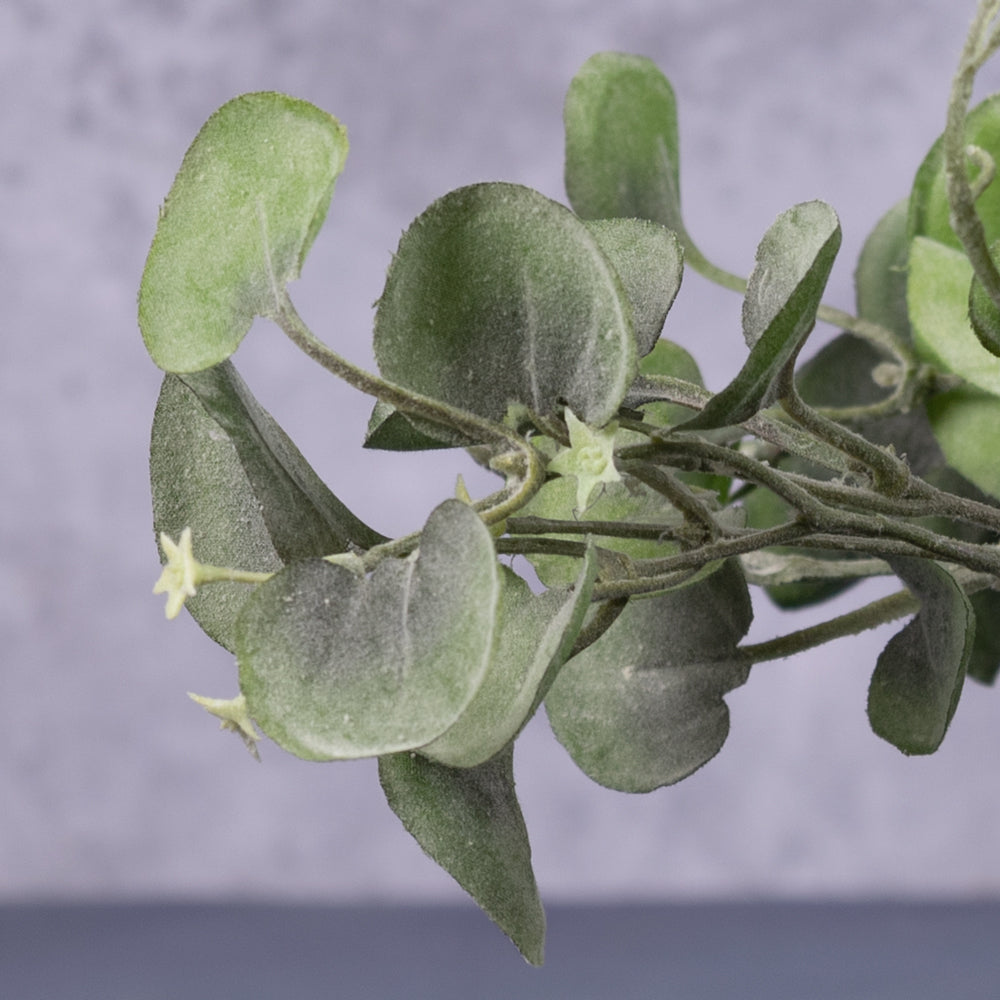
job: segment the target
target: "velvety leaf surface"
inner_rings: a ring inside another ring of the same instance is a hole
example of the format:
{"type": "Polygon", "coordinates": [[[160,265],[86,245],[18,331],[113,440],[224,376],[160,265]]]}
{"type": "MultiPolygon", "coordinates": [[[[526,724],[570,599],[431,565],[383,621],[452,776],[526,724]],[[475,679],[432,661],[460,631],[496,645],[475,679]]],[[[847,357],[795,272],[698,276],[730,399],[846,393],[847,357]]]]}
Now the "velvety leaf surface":
{"type": "Polygon", "coordinates": [[[650,598],[632,600],[604,636],[569,661],[556,678],[544,703],[554,732],[580,768],[599,784],[622,791],[643,792],[680,781],[712,758],[722,746],[729,731],[729,712],[722,695],[746,682],[750,667],[737,648],[752,620],[751,602],[739,564],[730,560],[711,575],[691,585],[650,598]]]}
{"type": "MultiPolygon", "coordinates": [[[[165,375],[154,417],[149,455],[155,531],[176,539],[186,526],[191,528],[197,558],[207,564],[271,573],[292,560],[346,551],[352,543],[365,549],[385,539],[354,516],[326,487],[283,431],[255,399],[229,361],[203,372],[183,376],[165,375]]],[[[187,602],[187,606],[206,633],[232,651],[234,621],[250,590],[244,583],[212,583],[187,602]]]]}
{"type": "Polygon", "coordinates": [[[734,380],[711,400],[703,410],[683,426],[690,429],[708,429],[740,423],[775,401],[777,382],[784,367],[794,356],[813,328],[817,311],[841,241],[840,225],[835,213],[824,202],[814,201],[795,206],[781,215],[764,236],[757,250],[755,267],[750,277],[743,307],[743,335],[751,349],[748,359],[734,380]]]}
{"type": "Polygon", "coordinates": [[[589,606],[590,595],[597,568],[597,558],[590,551],[572,588],[546,591],[536,596],[522,578],[504,567],[495,642],[486,676],[471,703],[451,728],[419,751],[426,756],[453,767],[471,767],[489,760],[515,738],[540,702],[548,683],[562,666],[578,634],[589,606]]]}
{"type": "Polygon", "coordinates": [[[606,219],[588,222],[587,227],[619,274],[631,306],[637,347],[640,357],[648,354],[656,344],[668,313],[680,288],[683,272],[683,249],[677,236],[670,229],[642,219],[606,219]]]}
{"type": "Polygon", "coordinates": [[[452,769],[410,752],[379,758],[379,775],[389,805],[427,854],[459,883],[495,923],[511,938],[529,964],[541,965],[544,957],[545,917],[531,865],[530,843],[513,784],[512,748],[508,748],[489,761],[471,769],[452,769]]]}
{"type": "Polygon", "coordinates": [[[636,371],[636,351],[630,307],[620,277],[584,224],[570,211],[531,189],[512,184],[492,183],[457,189],[436,202],[415,221],[400,241],[375,315],[374,348],[381,372],[391,381],[494,420],[503,419],[511,403],[520,403],[539,413],[559,412],[564,402],[585,423],[600,427],[614,416],[636,371]]]}
{"type": "Polygon", "coordinates": [[[325,760],[373,756],[424,745],[449,728],[467,707],[484,679],[493,642],[499,581],[491,535],[472,508],[454,499],[437,507],[425,524],[419,554],[406,559],[386,559],[367,578],[321,559],[294,563],[258,588],[242,609],[236,630],[241,689],[251,714],[266,734],[285,749],[305,759],[325,760]]]}
{"type": "Polygon", "coordinates": [[[306,102],[275,93],[252,93],[231,100],[212,115],[191,145],[164,205],[143,274],[139,296],[139,322],[147,348],[158,366],[172,372],[193,372],[222,362],[235,351],[256,316],[272,316],[279,292],[297,275],[326,215],[336,179],[343,167],[348,147],[345,129],[331,116],[306,102]]]}
{"type": "Polygon", "coordinates": [[[921,601],[920,611],[887,645],[878,659],[868,692],[868,715],[873,731],[906,754],[931,754],[940,746],[958,703],[974,641],[975,617],[968,599],[950,574],[932,561],[916,559],[893,559],[889,563],[902,581],[921,601]]]}
{"type": "Polygon", "coordinates": [[[571,82],[564,105],[565,145],[565,183],[570,203],[579,216],[586,219],[633,218],[655,221],[678,233],[684,232],[680,206],[679,147],[676,100],[669,81],[652,61],[645,57],[605,51],[588,59],[571,82]]]}

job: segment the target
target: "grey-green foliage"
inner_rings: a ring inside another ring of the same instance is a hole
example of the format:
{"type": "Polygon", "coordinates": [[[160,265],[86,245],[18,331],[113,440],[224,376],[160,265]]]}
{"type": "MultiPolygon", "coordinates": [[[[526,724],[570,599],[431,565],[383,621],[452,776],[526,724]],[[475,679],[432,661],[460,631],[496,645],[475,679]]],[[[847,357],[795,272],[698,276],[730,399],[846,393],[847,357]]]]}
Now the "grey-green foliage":
{"type": "MultiPolygon", "coordinates": [[[[748,681],[753,665],[900,618],[908,618],[873,666],[867,709],[873,731],[908,755],[935,751],[953,720],[966,676],[992,684],[1000,666],[1000,473],[1000,372],[988,249],[1000,238],[1000,188],[987,182],[1000,149],[1000,98],[990,98],[966,116],[960,88],[947,130],[920,166],[908,195],[880,218],[858,258],[856,317],[821,302],[842,238],[833,208],[817,200],[788,208],[763,235],[749,279],[723,273],[698,251],[682,223],[676,98],[667,77],[646,57],[604,52],[588,60],[570,85],[564,109],[568,208],[524,186],[490,181],[447,193],[417,217],[398,243],[374,317],[375,374],[346,361],[305,327],[288,292],[323,221],[348,148],[343,126],[320,109],[281,94],[249,94],[220,108],[194,140],[161,213],[139,291],[139,325],[153,360],[166,371],[154,418],[149,470],[169,615],[186,605],[204,632],[237,654],[237,697],[202,701],[252,745],[262,735],[308,761],[376,756],[387,803],[428,854],[460,883],[534,964],[543,961],[545,922],[514,782],[514,745],[543,704],[555,734],[580,768],[599,784],[644,793],[682,780],[722,750],[729,730],[728,693],[748,681]],[[256,315],[269,318],[318,364],[375,399],[364,445],[391,450],[461,447],[500,478],[495,492],[476,500],[450,482],[420,531],[389,540],[345,507],[242,382],[232,357],[256,315]],[[668,316],[687,266],[743,295],[743,328],[709,348],[733,353],[737,377],[713,394],[668,316]],[[871,574],[898,577],[900,591],[811,628],[748,644],[752,585],[764,588],[780,606],[818,605],[871,574]],[[807,339],[818,321],[844,330],[811,356],[807,339]]],[[[1000,45],[980,16],[969,59],[1000,45]]]]}

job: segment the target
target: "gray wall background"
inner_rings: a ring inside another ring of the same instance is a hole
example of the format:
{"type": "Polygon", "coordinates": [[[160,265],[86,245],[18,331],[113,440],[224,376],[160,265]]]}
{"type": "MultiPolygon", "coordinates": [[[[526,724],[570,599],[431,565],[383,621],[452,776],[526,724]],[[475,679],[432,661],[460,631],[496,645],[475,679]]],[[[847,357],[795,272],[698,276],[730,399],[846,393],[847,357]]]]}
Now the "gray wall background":
{"type": "MultiPolygon", "coordinates": [[[[0,339],[0,898],[264,895],[331,900],[459,898],[459,890],[420,853],[382,802],[373,763],[306,765],[265,743],[261,767],[184,695],[187,690],[223,697],[236,693],[233,663],[185,618],[165,623],[162,599],[149,593],[159,569],[149,523],[145,448],[159,377],[144,353],[135,323],[135,291],[159,206],[189,141],[214,107],[242,91],[276,88],[312,100],[347,123],[353,148],[326,226],[293,294],[315,330],[353,359],[368,363],[371,309],[399,234],[432,199],[463,183],[505,178],[562,198],[561,103],[571,75],[594,50],[621,49],[649,55],[672,77],[681,105],[683,184],[689,226],[703,249],[728,269],[749,272],[757,240],[778,213],[801,199],[823,197],[840,211],[846,243],[827,298],[850,309],[852,265],[865,234],[908,187],[914,169],[942,126],[949,77],[972,12],[972,0],[666,0],[465,2],[161,0],[4,0],[0,5],[0,339]]],[[[790,662],[758,666],[748,686],[730,696],[733,735],[717,760],[676,788],[637,798],[601,790],[578,773],[538,719],[522,741],[517,776],[543,893],[547,899],[778,895],[984,894],[1000,890],[997,694],[970,684],[943,749],[934,758],[907,760],[869,733],[864,710],[867,682],[885,630],[790,662]]],[[[401,458],[358,449],[370,404],[317,372],[264,325],[250,335],[236,360],[253,388],[344,500],[386,532],[409,531],[451,490],[461,456],[401,458]]],[[[701,359],[710,385],[719,389],[743,360],[738,299],[689,275],[667,329],[701,359]]],[[[755,638],[802,626],[809,617],[777,617],[761,604],[755,638]]]]}

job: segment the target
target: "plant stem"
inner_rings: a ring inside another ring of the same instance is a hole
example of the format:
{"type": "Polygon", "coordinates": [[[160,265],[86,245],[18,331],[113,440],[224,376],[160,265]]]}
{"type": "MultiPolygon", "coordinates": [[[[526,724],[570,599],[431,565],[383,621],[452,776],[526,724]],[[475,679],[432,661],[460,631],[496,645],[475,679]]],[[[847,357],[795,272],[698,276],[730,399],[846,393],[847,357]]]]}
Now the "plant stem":
{"type": "MultiPolygon", "coordinates": [[[[313,360],[360,391],[387,402],[401,412],[427,420],[468,437],[470,444],[487,443],[504,449],[491,461],[491,467],[505,477],[506,485],[503,489],[472,505],[487,525],[499,523],[526,504],[544,482],[544,466],[541,456],[528,442],[509,428],[443,402],[411,391],[372,374],[346,360],[319,340],[300,317],[287,295],[283,294],[276,309],[275,320],[286,335],[313,360]]],[[[419,534],[372,547],[369,554],[372,558],[401,554],[415,547],[419,534]]]]}
{"type": "Polygon", "coordinates": [[[857,634],[882,625],[918,611],[920,607],[920,601],[908,591],[903,590],[842,615],[821,623],[763,642],[740,647],[740,652],[753,663],[757,663],[786,658],[822,645],[833,640],[857,634]]]}

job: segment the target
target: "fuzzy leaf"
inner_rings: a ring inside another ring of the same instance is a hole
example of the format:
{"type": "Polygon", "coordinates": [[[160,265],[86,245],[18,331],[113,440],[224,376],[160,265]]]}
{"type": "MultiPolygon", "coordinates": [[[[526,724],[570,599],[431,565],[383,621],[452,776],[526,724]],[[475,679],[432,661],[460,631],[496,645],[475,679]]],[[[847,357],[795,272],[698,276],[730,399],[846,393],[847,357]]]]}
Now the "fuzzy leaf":
{"type": "Polygon", "coordinates": [[[833,210],[823,202],[815,201],[798,205],[782,214],[765,235],[758,248],[755,268],[750,277],[743,307],[743,334],[751,349],[748,359],[733,381],[712,399],[700,413],[681,426],[686,429],[711,429],[740,423],[776,401],[779,377],[788,362],[792,360],[814,327],[817,311],[841,241],[840,225],[833,210]]]}
{"type": "Polygon", "coordinates": [[[662,226],[640,219],[607,219],[588,222],[587,227],[619,274],[631,305],[639,357],[647,355],[657,343],[667,315],[680,288],[683,272],[683,249],[677,236],[662,226]]]}
{"type": "Polygon", "coordinates": [[[491,535],[471,507],[454,499],[437,507],[424,526],[419,553],[406,559],[385,559],[367,579],[321,559],[294,563],[258,588],[244,606],[235,631],[241,690],[259,727],[284,749],[306,759],[323,760],[373,756],[421,746],[447,730],[468,706],[485,676],[493,641],[499,580],[491,535]]]}
{"type": "Polygon", "coordinates": [[[563,664],[583,623],[598,565],[592,550],[583,562],[578,578],[571,588],[533,594],[525,581],[509,570],[504,569],[495,643],[486,675],[470,705],[451,728],[419,751],[426,756],[453,767],[472,767],[490,759],[515,738],[541,701],[547,687],[563,664]]]}
{"type": "Polygon", "coordinates": [[[652,61],[644,57],[613,52],[596,53],[585,62],[569,86],[564,108],[565,140],[565,183],[570,203],[579,216],[586,219],[637,218],[659,223],[680,234],[684,232],[680,204],[679,149],[676,100],[669,81],[652,61]]]}
{"type": "Polygon", "coordinates": [[[887,645],[878,659],[868,693],[868,716],[874,732],[906,754],[932,754],[941,744],[958,702],[974,642],[975,616],[968,599],[950,573],[929,560],[900,558],[889,560],[893,569],[904,583],[921,601],[920,611],[887,645]]]}
{"type": "Polygon", "coordinates": [[[544,957],[545,917],[531,865],[531,852],[527,832],[515,792],[512,761],[513,751],[510,746],[489,761],[471,769],[455,769],[433,762],[415,753],[402,753],[379,758],[379,776],[389,805],[427,854],[458,882],[496,924],[511,938],[529,964],[541,965],[544,957]]]}
{"type": "Polygon", "coordinates": [[[307,102],[274,93],[252,93],[228,102],[210,117],[187,152],[163,208],[144,271],[139,294],[139,323],[146,346],[157,365],[170,372],[189,372],[207,368],[228,358],[237,348],[256,316],[271,316],[286,283],[298,277],[303,262],[323,222],[348,150],[346,132],[337,120],[307,102]]]}
{"type": "Polygon", "coordinates": [[[374,344],[378,364],[385,377],[411,389],[495,420],[503,420],[511,403],[520,403],[539,413],[559,412],[567,404],[584,422],[600,427],[614,416],[636,371],[636,352],[630,308],[620,278],[586,227],[570,211],[531,189],[511,184],[489,183],[459,189],[438,200],[416,220],[402,238],[388,274],[375,319],[374,344]]]}
{"type": "Polygon", "coordinates": [[[910,340],[909,318],[906,301],[906,263],[909,245],[907,229],[909,201],[904,199],[892,207],[878,222],[866,240],[861,252],[855,272],[856,303],[858,316],[893,331],[905,340],[910,340]]]}
{"type": "Polygon", "coordinates": [[[739,564],[730,560],[711,575],[687,587],[629,603],[607,633],[564,665],[544,702],[553,730],[579,767],[597,783],[622,791],[643,792],[678,782],[715,756],[729,733],[729,712],[722,695],[746,682],[750,666],[737,648],[753,619],[750,599],[739,564]]]}
{"type": "MultiPolygon", "coordinates": [[[[367,549],[385,538],[362,523],[331,493],[284,432],[254,398],[230,362],[202,372],[164,378],[153,421],[150,455],[154,529],[176,539],[185,527],[191,529],[200,562],[260,572],[274,572],[292,560],[343,552],[353,545],[367,549]]],[[[234,649],[233,624],[250,590],[240,583],[213,583],[187,602],[187,607],[207,634],[230,650],[234,649]]]]}

